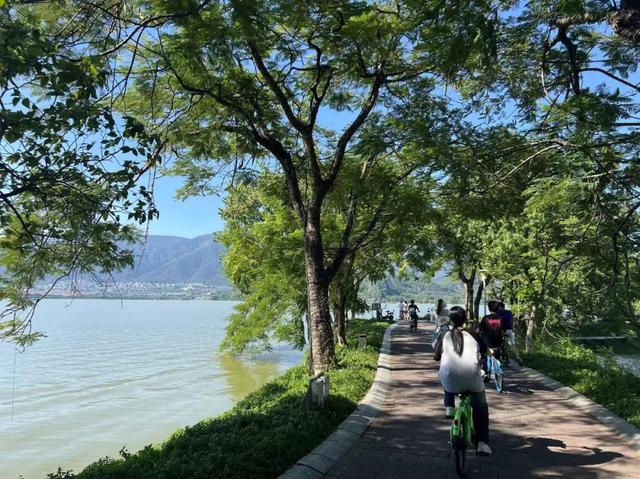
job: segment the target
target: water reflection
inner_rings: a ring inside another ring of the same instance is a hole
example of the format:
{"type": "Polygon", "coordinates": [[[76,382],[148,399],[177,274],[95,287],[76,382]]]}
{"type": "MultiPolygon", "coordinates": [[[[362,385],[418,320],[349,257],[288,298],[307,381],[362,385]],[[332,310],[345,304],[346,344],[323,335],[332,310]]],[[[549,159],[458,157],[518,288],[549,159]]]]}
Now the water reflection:
{"type": "Polygon", "coordinates": [[[301,353],[286,347],[276,347],[273,352],[250,359],[217,355],[217,350],[224,336],[224,320],[233,310],[234,303],[205,301],[139,301],[77,300],[70,306],[63,300],[44,301],[36,315],[36,325],[49,336],[18,356],[8,344],[0,343],[0,414],[0,479],[17,479],[21,474],[27,479],[39,479],[58,468],[80,470],[90,462],[106,455],[115,457],[124,444],[131,453],[150,443],[160,443],[177,429],[217,415],[231,408],[238,400],[301,361],[301,353]]]}
{"type": "Polygon", "coordinates": [[[237,357],[225,354],[218,357],[218,365],[225,371],[227,386],[226,393],[236,402],[244,398],[247,394],[256,390],[262,385],[278,376],[280,373],[278,362],[274,361],[243,357],[237,357]]]}

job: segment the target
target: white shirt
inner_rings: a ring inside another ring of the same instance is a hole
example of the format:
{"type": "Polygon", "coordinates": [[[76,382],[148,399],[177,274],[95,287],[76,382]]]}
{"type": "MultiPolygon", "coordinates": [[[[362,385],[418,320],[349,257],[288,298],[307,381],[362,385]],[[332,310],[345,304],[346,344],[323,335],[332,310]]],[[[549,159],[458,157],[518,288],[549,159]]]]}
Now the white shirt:
{"type": "Polygon", "coordinates": [[[435,308],[431,310],[431,316],[433,321],[440,325],[446,324],[449,320],[449,309],[447,308],[442,308],[439,314],[436,313],[437,309],[435,308]]]}
{"type": "Polygon", "coordinates": [[[461,357],[454,350],[451,331],[447,331],[443,339],[441,360],[439,372],[439,379],[446,391],[454,393],[468,392],[480,392],[484,390],[484,384],[482,380],[482,376],[479,345],[474,337],[466,331],[462,331],[464,348],[461,357]]]}

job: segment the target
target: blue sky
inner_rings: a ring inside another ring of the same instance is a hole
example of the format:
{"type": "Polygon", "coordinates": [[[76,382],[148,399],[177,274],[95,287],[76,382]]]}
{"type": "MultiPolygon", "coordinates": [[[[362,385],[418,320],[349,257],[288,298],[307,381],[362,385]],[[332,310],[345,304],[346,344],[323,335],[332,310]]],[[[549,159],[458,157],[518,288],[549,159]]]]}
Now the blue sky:
{"type": "Polygon", "coordinates": [[[149,224],[149,233],[156,235],[168,235],[185,237],[189,238],[222,230],[224,225],[219,215],[219,210],[223,205],[223,199],[217,196],[205,197],[196,197],[181,201],[174,199],[175,191],[182,185],[182,179],[177,177],[161,177],[156,179],[154,193],[156,204],[160,212],[160,217],[149,224]]]}
{"type": "MultiPolygon", "coordinates": [[[[170,235],[190,238],[222,230],[225,224],[218,213],[223,204],[223,196],[199,197],[190,198],[181,202],[174,198],[175,192],[182,184],[182,179],[175,177],[161,177],[156,180],[155,187],[155,200],[161,216],[149,225],[149,234],[160,235],[170,235]]],[[[337,112],[328,108],[322,108],[318,118],[319,124],[324,128],[340,131],[355,117],[356,112],[344,111],[337,112]]],[[[600,73],[592,72],[584,72],[582,78],[582,86],[592,88],[604,83],[610,88],[620,87],[624,93],[629,93],[628,89],[600,73]]],[[[634,83],[640,83],[640,72],[634,72],[627,80],[634,83]]],[[[602,26],[603,30],[607,30],[609,26],[602,26]]]]}
{"type": "MultiPolygon", "coordinates": [[[[224,229],[224,223],[219,214],[219,210],[223,205],[223,199],[224,195],[207,197],[196,197],[181,201],[174,199],[175,192],[182,184],[182,179],[178,177],[170,177],[164,176],[156,179],[154,189],[154,196],[157,207],[160,213],[160,217],[149,224],[149,234],[158,235],[167,235],[191,238],[224,229]]],[[[329,128],[339,131],[343,130],[350,121],[355,117],[356,113],[348,111],[336,111],[326,108],[319,111],[318,124],[323,128],[329,128]]]]}

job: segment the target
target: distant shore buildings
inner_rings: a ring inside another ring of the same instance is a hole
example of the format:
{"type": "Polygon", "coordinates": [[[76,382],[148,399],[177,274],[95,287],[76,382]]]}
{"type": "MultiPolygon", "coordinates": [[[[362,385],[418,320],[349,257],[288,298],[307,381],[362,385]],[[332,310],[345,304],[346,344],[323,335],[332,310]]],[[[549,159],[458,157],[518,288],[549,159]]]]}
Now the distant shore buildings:
{"type": "Polygon", "coordinates": [[[33,288],[31,294],[36,297],[40,296],[48,292],[48,298],[93,298],[116,299],[160,299],[211,300],[226,300],[239,299],[239,294],[231,287],[217,286],[201,283],[122,282],[107,282],[83,281],[79,284],[68,281],[60,281],[55,284],[40,284],[33,288]]]}

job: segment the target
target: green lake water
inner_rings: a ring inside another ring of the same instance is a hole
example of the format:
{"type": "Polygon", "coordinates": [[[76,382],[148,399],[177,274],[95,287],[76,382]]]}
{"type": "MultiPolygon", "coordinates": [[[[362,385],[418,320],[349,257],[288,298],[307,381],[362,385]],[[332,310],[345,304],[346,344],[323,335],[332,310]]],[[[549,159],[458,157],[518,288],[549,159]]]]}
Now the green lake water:
{"type": "Polygon", "coordinates": [[[12,345],[0,342],[0,478],[5,479],[39,479],[58,468],[80,470],[89,463],[106,455],[114,457],[123,446],[131,453],[148,444],[160,442],[177,429],[228,410],[247,394],[301,361],[301,353],[283,345],[276,345],[273,351],[253,358],[236,358],[218,354],[218,347],[224,335],[225,318],[232,312],[234,302],[214,301],[173,301],[61,300],[47,300],[39,307],[34,322],[35,329],[46,332],[46,337],[24,352],[16,353],[12,345]]]}

